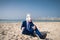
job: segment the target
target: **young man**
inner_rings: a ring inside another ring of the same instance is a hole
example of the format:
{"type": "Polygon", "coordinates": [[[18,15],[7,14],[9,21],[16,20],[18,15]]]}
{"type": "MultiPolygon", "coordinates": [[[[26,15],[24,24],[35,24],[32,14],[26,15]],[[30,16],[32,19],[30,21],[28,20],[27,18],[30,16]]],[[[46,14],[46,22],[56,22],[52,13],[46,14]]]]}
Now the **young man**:
{"type": "Polygon", "coordinates": [[[30,35],[34,36],[34,33],[38,35],[41,39],[45,39],[47,34],[42,35],[37,28],[36,25],[34,25],[30,16],[30,14],[27,14],[25,22],[24,20],[21,27],[22,31],[22,34],[30,35]]]}

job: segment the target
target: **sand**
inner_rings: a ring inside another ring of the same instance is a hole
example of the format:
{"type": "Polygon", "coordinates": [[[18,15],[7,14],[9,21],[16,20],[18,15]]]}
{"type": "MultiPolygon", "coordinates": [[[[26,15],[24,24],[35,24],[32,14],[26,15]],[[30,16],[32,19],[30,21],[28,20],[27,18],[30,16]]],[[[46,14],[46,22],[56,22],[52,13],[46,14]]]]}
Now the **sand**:
{"type": "Polygon", "coordinates": [[[0,40],[60,40],[60,22],[34,22],[34,23],[37,27],[39,30],[39,31],[43,32],[41,31],[46,31],[47,32],[47,36],[46,39],[41,39],[38,37],[34,37],[26,35],[21,34],[21,32],[22,32],[20,28],[21,26],[21,22],[13,22],[15,23],[12,22],[8,23],[10,22],[6,23],[7,22],[3,23],[0,23],[0,40]]]}

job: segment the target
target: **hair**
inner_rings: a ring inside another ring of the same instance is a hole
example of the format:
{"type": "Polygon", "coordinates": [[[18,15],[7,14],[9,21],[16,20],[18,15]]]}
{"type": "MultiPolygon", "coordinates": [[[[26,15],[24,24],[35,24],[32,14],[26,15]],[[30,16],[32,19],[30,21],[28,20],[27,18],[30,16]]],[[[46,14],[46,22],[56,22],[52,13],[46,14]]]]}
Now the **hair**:
{"type": "Polygon", "coordinates": [[[32,20],[31,19],[31,18],[30,14],[27,14],[26,17],[26,21],[32,20]]]}

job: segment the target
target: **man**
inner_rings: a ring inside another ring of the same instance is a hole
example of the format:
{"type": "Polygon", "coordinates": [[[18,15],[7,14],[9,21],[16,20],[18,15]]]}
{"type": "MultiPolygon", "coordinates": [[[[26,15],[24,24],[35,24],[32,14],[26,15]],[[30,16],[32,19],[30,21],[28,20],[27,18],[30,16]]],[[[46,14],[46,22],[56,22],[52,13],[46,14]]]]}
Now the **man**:
{"type": "Polygon", "coordinates": [[[27,14],[26,19],[26,21],[23,21],[21,28],[22,30],[22,34],[25,34],[34,36],[34,34],[38,35],[41,39],[45,39],[46,38],[46,34],[42,35],[37,28],[36,25],[34,25],[30,16],[30,14],[27,14]]]}

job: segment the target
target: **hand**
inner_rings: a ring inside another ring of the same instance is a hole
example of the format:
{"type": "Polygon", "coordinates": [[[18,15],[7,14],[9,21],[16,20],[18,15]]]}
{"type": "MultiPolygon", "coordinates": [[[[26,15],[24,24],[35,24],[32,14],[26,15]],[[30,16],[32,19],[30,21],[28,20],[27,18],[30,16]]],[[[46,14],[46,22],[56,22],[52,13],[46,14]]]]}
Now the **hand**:
{"type": "Polygon", "coordinates": [[[22,27],[22,32],[25,28],[26,27],[22,27]]]}
{"type": "Polygon", "coordinates": [[[35,30],[36,28],[35,24],[32,28],[35,30]]]}

